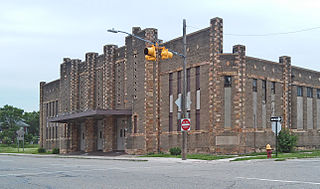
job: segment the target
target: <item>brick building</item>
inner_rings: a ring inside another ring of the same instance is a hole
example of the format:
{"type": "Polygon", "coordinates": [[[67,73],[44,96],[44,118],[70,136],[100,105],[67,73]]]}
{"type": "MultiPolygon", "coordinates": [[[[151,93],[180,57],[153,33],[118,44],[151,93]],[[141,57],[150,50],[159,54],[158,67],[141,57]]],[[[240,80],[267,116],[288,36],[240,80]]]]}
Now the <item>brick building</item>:
{"type": "MultiPolygon", "coordinates": [[[[137,154],[162,151],[167,151],[172,147],[181,146],[182,134],[179,127],[178,120],[181,116],[181,111],[173,102],[182,94],[182,59],[177,56],[167,60],[149,61],[145,60],[143,50],[147,44],[128,35],[125,39],[125,46],[106,45],[103,49],[103,54],[93,53],[87,53],[84,60],[64,58],[60,68],[60,79],[48,83],[40,82],[40,144],[47,149],[59,148],[62,153],[81,151],[89,152],[94,151],[109,151],[120,150],[137,154]]],[[[270,116],[283,116],[282,126],[290,129],[299,135],[298,147],[307,148],[318,148],[320,143],[319,131],[320,127],[320,72],[292,66],[290,56],[281,56],[278,63],[247,56],[245,46],[239,45],[233,46],[232,53],[223,53],[223,23],[221,18],[210,19],[209,27],[187,35],[187,96],[191,99],[192,103],[188,110],[191,120],[191,130],[188,135],[188,153],[246,153],[261,149],[269,142],[274,147],[274,135],[271,129],[270,116]]],[[[142,30],[138,27],[133,27],[132,34],[153,41],[157,40],[157,29],[149,28],[142,30]]],[[[166,47],[178,52],[182,52],[182,37],[163,43],[166,47]]]]}

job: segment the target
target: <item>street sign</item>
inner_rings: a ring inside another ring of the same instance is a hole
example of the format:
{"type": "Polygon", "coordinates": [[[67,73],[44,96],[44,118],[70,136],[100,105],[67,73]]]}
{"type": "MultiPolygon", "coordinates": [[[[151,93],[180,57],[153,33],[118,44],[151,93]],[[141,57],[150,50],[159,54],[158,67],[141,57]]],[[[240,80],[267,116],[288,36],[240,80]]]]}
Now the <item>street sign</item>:
{"type": "Polygon", "coordinates": [[[176,99],[175,103],[178,107],[178,111],[181,111],[181,103],[182,97],[181,99],[181,94],[179,94],[177,99],[176,99]]]}
{"type": "Polygon", "coordinates": [[[22,127],[17,131],[16,132],[18,136],[18,138],[17,136],[18,140],[23,140],[25,132],[24,131],[22,127]]]}
{"type": "Polygon", "coordinates": [[[276,152],[276,157],[278,157],[278,150],[277,148],[278,144],[277,146],[278,139],[278,135],[281,129],[281,125],[280,123],[282,120],[282,118],[278,116],[272,116],[270,119],[270,120],[272,123],[272,130],[275,134],[275,140],[276,140],[275,142],[276,146],[275,144],[276,152]]]}
{"type": "Polygon", "coordinates": [[[282,118],[281,117],[273,116],[272,116],[270,120],[272,122],[281,122],[282,120],[282,118]]]}
{"type": "Polygon", "coordinates": [[[191,123],[189,118],[182,118],[181,121],[181,131],[189,131],[190,129],[190,125],[191,123]]]}
{"type": "Polygon", "coordinates": [[[275,134],[277,131],[277,136],[281,130],[281,125],[280,121],[277,125],[276,123],[277,122],[272,122],[272,130],[275,134]],[[276,127],[277,126],[277,129],[276,127]]]}
{"type": "Polygon", "coordinates": [[[24,135],[25,133],[23,127],[19,127],[21,128],[17,131],[16,132],[18,136],[17,135],[18,149],[18,153],[19,151],[20,146],[19,141],[22,140],[23,142],[23,153],[24,151],[24,135]]]}

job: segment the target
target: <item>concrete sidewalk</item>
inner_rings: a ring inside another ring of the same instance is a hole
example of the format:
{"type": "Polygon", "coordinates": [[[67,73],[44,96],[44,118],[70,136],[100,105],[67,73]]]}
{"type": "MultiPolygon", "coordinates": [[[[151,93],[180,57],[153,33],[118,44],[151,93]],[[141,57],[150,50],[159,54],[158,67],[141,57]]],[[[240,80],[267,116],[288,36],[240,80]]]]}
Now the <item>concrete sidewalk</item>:
{"type": "Polygon", "coordinates": [[[87,159],[106,160],[110,160],[131,161],[152,161],[168,163],[197,163],[195,162],[202,163],[200,162],[205,163],[224,162],[228,162],[234,159],[238,157],[236,157],[224,159],[214,160],[207,160],[191,159],[183,160],[180,158],[176,158],[156,157],[140,157],[136,155],[127,155],[127,154],[116,156],[100,156],[81,154],[83,155],[69,155],[49,154],[34,154],[14,153],[0,153],[0,157],[2,155],[18,156],[27,157],[31,157],[40,158],[44,157],[49,158],[47,157],[54,158],[68,158],[87,159]]]}

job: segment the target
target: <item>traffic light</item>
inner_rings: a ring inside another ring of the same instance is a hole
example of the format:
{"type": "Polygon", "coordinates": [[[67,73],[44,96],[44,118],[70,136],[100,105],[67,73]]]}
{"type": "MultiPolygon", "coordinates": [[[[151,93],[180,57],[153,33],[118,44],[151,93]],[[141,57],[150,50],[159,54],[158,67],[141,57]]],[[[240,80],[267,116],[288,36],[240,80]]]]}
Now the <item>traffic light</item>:
{"type": "Polygon", "coordinates": [[[169,52],[169,50],[165,48],[163,48],[161,54],[161,59],[165,59],[172,58],[173,57],[173,53],[171,52],[169,52]]]}
{"type": "Polygon", "coordinates": [[[152,61],[156,60],[156,48],[153,44],[151,47],[147,48],[144,49],[145,58],[146,60],[150,60],[152,61]]]}

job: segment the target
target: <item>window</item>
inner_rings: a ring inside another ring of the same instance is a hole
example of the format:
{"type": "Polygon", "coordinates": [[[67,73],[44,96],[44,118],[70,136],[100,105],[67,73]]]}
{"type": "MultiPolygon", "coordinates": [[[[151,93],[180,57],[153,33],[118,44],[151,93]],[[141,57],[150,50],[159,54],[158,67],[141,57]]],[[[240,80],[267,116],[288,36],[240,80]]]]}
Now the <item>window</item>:
{"type": "Polygon", "coordinates": [[[198,67],[200,66],[196,67],[196,90],[200,90],[200,67],[198,67]]]}
{"type": "Polygon", "coordinates": [[[169,131],[170,133],[173,129],[173,124],[172,113],[169,113],[169,131]]]}
{"type": "Polygon", "coordinates": [[[313,88],[307,87],[307,97],[308,97],[312,98],[313,96],[313,88]]]}
{"type": "Polygon", "coordinates": [[[200,111],[198,108],[196,111],[196,130],[200,130],[200,111]]]}
{"type": "Polygon", "coordinates": [[[173,94],[172,93],[172,85],[173,75],[171,72],[169,75],[169,95],[173,94]]]}
{"type": "Polygon", "coordinates": [[[181,94],[181,71],[178,71],[177,76],[177,94],[181,94]]]}
{"type": "Polygon", "coordinates": [[[257,79],[253,79],[252,87],[253,91],[253,92],[257,92],[257,79]]]}
{"type": "Polygon", "coordinates": [[[48,109],[48,103],[46,103],[46,117],[48,117],[48,112],[49,114],[48,109]]]}
{"type": "Polygon", "coordinates": [[[55,135],[56,140],[58,137],[58,126],[56,124],[55,128],[55,132],[56,130],[55,135]]]}
{"type": "Polygon", "coordinates": [[[303,87],[299,86],[297,88],[297,96],[303,96],[303,87]]]}
{"type": "Polygon", "coordinates": [[[134,133],[137,133],[137,116],[135,114],[134,119],[134,133]]]}
{"type": "Polygon", "coordinates": [[[200,130],[200,67],[196,67],[196,121],[195,128],[196,130],[200,130]]]}
{"type": "Polygon", "coordinates": [[[190,90],[190,68],[186,70],[187,76],[187,87],[186,85],[187,89],[187,92],[191,91],[190,90]]]}
{"type": "Polygon", "coordinates": [[[265,104],[267,100],[267,89],[266,84],[267,86],[266,80],[262,80],[262,85],[263,99],[265,104]]]}
{"type": "Polygon", "coordinates": [[[51,117],[51,102],[47,103],[49,104],[48,107],[49,105],[49,110],[48,117],[51,117]]]}
{"type": "Polygon", "coordinates": [[[56,101],[56,115],[58,115],[58,101],[56,101]]]}
{"type": "Polygon", "coordinates": [[[55,101],[53,101],[52,104],[52,109],[51,116],[53,117],[55,114],[55,101]]]}
{"type": "Polygon", "coordinates": [[[275,82],[272,82],[271,89],[272,94],[275,94],[275,82]]]}
{"type": "Polygon", "coordinates": [[[232,77],[230,76],[225,76],[224,79],[224,87],[231,87],[232,85],[232,77]]]}
{"type": "Polygon", "coordinates": [[[173,105],[173,92],[172,87],[173,75],[171,72],[169,75],[169,104],[170,102],[169,107],[169,129],[168,129],[170,133],[172,131],[173,121],[172,117],[173,105]]]}
{"type": "Polygon", "coordinates": [[[320,99],[320,89],[317,89],[317,98],[320,99]]]}

